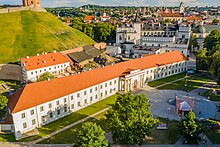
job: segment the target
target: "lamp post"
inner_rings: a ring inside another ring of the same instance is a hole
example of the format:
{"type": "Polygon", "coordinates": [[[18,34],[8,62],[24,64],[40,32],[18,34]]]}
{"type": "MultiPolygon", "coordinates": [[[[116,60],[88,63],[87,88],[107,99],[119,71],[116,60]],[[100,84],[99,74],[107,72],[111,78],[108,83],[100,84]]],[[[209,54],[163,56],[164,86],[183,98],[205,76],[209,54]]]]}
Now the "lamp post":
{"type": "Polygon", "coordinates": [[[167,108],[167,126],[168,128],[169,116],[169,112],[171,109],[172,108],[167,108]]]}

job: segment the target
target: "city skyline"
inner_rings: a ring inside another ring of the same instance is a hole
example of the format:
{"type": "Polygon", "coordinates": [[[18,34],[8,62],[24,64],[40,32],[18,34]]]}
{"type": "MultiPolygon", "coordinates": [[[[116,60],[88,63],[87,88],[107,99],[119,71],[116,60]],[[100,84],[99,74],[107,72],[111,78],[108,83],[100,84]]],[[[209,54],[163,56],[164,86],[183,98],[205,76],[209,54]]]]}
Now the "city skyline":
{"type": "MultiPolygon", "coordinates": [[[[107,2],[103,0],[61,0],[63,1],[57,0],[41,0],[42,5],[45,7],[66,7],[64,6],[73,7],[78,7],[82,5],[91,4],[101,5],[106,6],[178,6],[180,2],[185,2],[183,3],[187,6],[218,6],[220,0],[210,0],[208,3],[207,0],[157,0],[153,1],[149,0],[135,0],[137,1],[131,0],[127,0],[126,2],[122,0],[115,0],[107,1],[107,2]]],[[[7,4],[9,4],[13,5],[17,4],[21,5],[23,1],[19,0],[0,0],[0,5],[7,4]]]]}

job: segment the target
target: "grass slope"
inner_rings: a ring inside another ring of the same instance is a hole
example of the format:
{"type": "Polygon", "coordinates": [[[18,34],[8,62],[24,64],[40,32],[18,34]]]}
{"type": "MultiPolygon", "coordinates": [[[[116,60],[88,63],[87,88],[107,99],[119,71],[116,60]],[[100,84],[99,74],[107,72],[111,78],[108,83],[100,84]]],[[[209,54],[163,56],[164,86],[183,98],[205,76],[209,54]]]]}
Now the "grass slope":
{"type": "Polygon", "coordinates": [[[52,14],[40,12],[21,11],[19,12],[0,14],[0,54],[1,58],[0,59],[0,63],[15,62],[20,58],[28,55],[30,56],[38,54],[36,53],[49,52],[55,50],[59,51],[64,50],[75,47],[87,45],[95,43],[94,41],[83,33],[64,24],[54,16],[52,14]]]}

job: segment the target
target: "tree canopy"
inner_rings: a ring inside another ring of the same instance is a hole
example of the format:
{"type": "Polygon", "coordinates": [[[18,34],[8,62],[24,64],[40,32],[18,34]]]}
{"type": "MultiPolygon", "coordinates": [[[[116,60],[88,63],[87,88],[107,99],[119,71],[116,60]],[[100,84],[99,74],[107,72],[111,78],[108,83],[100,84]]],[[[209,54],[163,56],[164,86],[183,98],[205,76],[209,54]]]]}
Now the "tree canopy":
{"type": "Polygon", "coordinates": [[[133,95],[130,93],[127,94],[118,96],[116,102],[112,107],[113,108],[109,110],[106,115],[107,119],[108,124],[109,122],[111,133],[112,133],[112,137],[115,142],[121,142],[129,144],[135,144],[142,145],[143,141],[143,140],[146,136],[151,134],[151,130],[155,124],[156,124],[157,120],[153,118],[152,114],[150,113],[150,109],[151,105],[147,102],[150,100],[143,95],[133,95]]]}
{"type": "Polygon", "coordinates": [[[205,48],[197,53],[196,58],[197,56],[197,69],[200,70],[209,70],[212,75],[216,76],[218,80],[218,84],[220,84],[220,30],[213,30],[210,35],[205,38],[205,42],[204,46],[205,48]]]}
{"type": "Polygon", "coordinates": [[[0,95],[0,111],[4,109],[6,107],[8,102],[8,98],[6,96],[0,95]]]}
{"type": "Polygon", "coordinates": [[[108,141],[105,138],[105,133],[99,125],[98,127],[95,123],[87,122],[89,123],[84,123],[81,130],[80,130],[78,135],[76,145],[75,143],[74,147],[108,147],[109,145],[108,141]]]}
{"type": "Polygon", "coordinates": [[[41,75],[40,76],[38,79],[38,83],[40,81],[44,81],[48,79],[49,78],[50,79],[54,79],[54,74],[53,76],[50,72],[46,72],[41,75]]]}
{"type": "Polygon", "coordinates": [[[194,112],[190,111],[189,113],[185,115],[185,118],[181,119],[181,120],[178,125],[180,133],[189,143],[193,143],[198,140],[198,135],[201,130],[201,126],[197,120],[195,115],[194,112]]]}

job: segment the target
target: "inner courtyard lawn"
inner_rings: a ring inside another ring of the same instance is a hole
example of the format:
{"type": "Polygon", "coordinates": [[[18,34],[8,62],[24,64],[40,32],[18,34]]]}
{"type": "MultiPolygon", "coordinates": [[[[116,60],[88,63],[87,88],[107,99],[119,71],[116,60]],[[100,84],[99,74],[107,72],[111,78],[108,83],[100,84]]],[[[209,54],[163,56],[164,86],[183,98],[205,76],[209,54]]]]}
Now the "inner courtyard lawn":
{"type": "Polygon", "coordinates": [[[148,83],[148,85],[152,87],[156,87],[160,85],[165,84],[169,82],[171,82],[185,77],[186,73],[184,72],[185,73],[181,73],[176,75],[161,79],[153,81],[148,83]]]}
{"type": "Polygon", "coordinates": [[[209,83],[210,82],[214,82],[211,79],[204,75],[193,75],[195,76],[191,76],[179,81],[169,84],[165,85],[161,87],[158,87],[158,89],[163,90],[167,89],[176,90],[191,91],[204,85],[205,84],[209,83]]]}
{"type": "MultiPolygon", "coordinates": [[[[43,137],[66,126],[71,124],[77,121],[95,113],[104,109],[110,106],[115,103],[117,96],[118,95],[114,95],[92,105],[88,106],[85,108],[77,111],[67,116],[42,127],[38,128],[39,134],[37,135],[26,138],[19,140],[21,142],[27,142],[35,140],[43,137]]],[[[11,138],[6,135],[2,136],[0,136],[0,141],[7,141],[7,138],[11,138]]]]}

